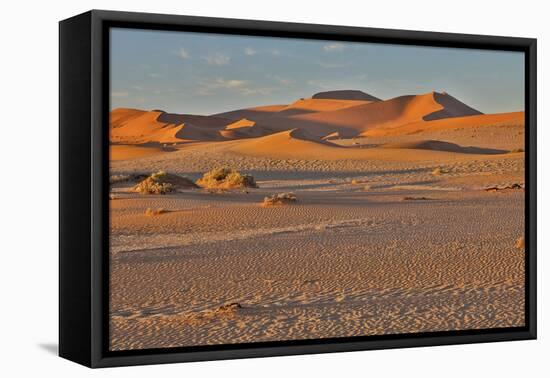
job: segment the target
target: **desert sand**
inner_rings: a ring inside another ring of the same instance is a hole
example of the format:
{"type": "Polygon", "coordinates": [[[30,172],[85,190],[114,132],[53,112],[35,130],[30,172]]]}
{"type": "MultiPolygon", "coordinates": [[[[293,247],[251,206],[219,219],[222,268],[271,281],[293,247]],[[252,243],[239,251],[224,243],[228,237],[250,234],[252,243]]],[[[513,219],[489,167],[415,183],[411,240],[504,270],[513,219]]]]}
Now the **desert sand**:
{"type": "Polygon", "coordinates": [[[431,93],[383,100],[359,91],[322,92],[296,102],[226,112],[210,116],[183,115],[133,109],[114,109],[111,114],[111,175],[121,177],[162,171],[196,180],[213,168],[227,166],[254,177],[258,187],[216,191],[188,187],[163,195],[144,195],[133,192],[134,180],[114,182],[111,189],[110,284],[110,347],[114,350],[203,345],[524,326],[524,250],[515,244],[524,234],[524,112],[485,115],[445,93],[431,93]],[[280,206],[261,206],[265,196],[292,191],[298,201],[280,206]],[[163,209],[153,217],[146,209],[163,209]]]}

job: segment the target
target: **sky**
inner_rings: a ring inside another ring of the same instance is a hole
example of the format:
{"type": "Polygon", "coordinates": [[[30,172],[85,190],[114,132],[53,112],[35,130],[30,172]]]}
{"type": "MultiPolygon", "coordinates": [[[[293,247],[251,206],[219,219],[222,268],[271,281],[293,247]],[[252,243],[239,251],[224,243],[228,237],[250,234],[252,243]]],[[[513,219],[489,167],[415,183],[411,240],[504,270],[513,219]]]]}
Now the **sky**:
{"type": "Polygon", "coordinates": [[[404,95],[443,91],[484,113],[494,113],[524,110],[524,57],[522,52],[513,52],[349,42],[160,31],[114,28],[111,31],[111,108],[128,107],[149,110],[156,109],[174,113],[202,114],[206,115],[255,106],[291,103],[300,98],[307,98],[320,91],[347,89],[361,90],[384,100],[404,95]]]}

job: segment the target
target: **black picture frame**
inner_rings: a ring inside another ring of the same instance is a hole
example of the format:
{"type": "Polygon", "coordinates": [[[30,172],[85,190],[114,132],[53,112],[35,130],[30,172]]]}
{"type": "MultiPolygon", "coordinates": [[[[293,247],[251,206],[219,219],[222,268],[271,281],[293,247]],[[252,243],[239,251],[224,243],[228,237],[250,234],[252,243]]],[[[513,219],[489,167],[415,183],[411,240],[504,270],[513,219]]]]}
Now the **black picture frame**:
{"type": "Polygon", "coordinates": [[[137,13],[94,10],[62,21],[59,25],[59,125],[60,213],[59,238],[59,356],[90,367],[101,367],[288,355],[472,343],[535,339],[536,335],[536,48],[536,39],[320,25],[137,13]],[[122,351],[108,351],[108,276],[109,270],[108,247],[108,190],[109,40],[109,27],[125,27],[142,29],[202,32],[342,41],[373,42],[411,45],[517,51],[525,52],[526,182],[525,232],[526,238],[526,327],[510,328],[406,334],[244,344],[122,351]]]}

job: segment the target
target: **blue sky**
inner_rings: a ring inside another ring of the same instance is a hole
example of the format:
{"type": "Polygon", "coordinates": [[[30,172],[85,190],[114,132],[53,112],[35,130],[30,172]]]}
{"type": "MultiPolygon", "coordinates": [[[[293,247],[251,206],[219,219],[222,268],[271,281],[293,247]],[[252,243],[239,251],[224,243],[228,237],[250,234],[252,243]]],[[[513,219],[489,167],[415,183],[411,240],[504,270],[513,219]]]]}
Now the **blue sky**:
{"type": "Polygon", "coordinates": [[[418,94],[433,91],[445,91],[469,105],[485,113],[517,111],[524,109],[524,53],[481,50],[440,48],[295,39],[291,39],[157,31],[115,28],[111,30],[111,108],[128,107],[151,110],[158,109],[176,113],[211,114],[253,106],[290,103],[302,97],[310,97],[316,92],[340,89],[358,89],[380,98],[387,99],[408,94],[418,94]]]}

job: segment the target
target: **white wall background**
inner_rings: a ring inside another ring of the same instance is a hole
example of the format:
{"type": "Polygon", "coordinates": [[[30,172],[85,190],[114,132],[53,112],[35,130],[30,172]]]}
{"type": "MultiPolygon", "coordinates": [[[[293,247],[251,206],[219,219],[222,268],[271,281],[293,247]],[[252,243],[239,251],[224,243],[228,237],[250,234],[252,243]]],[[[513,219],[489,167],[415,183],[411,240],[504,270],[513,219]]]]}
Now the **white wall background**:
{"type": "Polygon", "coordinates": [[[45,375],[49,376],[162,377],[179,376],[196,377],[367,376],[475,377],[479,376],[518,377],[526,376],[539,377],[550,373],[548,358],[550,329],[546,321],[549,313],[548,291],[550,270],[549,261],[545,254],[550,244],[545,214],[550,211],[549,193],[544,191],[550,184],[544,168],[550,163],[550,130],[548,105],[550,33],[547,4],[541,0],[497,1],[464,0],[448,2],[440,0],[394,1],[341,0],[331,1],[280,0],[272,1],[218,0],[177,1],[109,0],[58,2],[16,0],[3,2],[1,27],[0,114],[0,196],[1,200],[0,305],[0,375],[6,377],[45,375]],[[95,370],[87,369],[56,357],[57,332],[58,160],[58,21],[93,8],[269,20],[451,32],[535,37],[539,39],[538,49],[539,200],[539,341],[530,341],[302,356],[95,370]]]}

